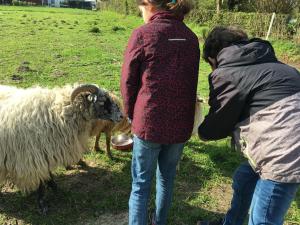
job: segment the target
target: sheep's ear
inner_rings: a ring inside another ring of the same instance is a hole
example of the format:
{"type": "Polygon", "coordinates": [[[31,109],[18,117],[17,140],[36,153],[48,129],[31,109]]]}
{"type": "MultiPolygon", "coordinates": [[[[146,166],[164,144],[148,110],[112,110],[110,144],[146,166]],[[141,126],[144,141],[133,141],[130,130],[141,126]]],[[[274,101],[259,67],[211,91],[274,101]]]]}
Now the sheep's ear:
{"type": "Polygon", "coordinates": [[[90,94],[87,96],[87,100],[92,103],[93,103],[97,102],[97,98],[98,100],[97,95],[93,94],[90,94]]]}

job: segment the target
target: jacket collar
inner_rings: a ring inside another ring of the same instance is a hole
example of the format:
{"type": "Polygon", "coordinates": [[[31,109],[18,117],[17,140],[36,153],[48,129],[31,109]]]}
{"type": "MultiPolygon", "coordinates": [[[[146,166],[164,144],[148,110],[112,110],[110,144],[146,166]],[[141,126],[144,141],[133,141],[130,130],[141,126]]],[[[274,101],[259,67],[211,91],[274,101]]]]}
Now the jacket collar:
{"type": "Polygon", "coordinates": [[[159,19],[163,19],[174,20],[183,21],[184,17],[183,15],[176,15],[168,11],[160,11],[156,12],[150,19],[149,22],[155,21],[155,20],[159,19]]]}

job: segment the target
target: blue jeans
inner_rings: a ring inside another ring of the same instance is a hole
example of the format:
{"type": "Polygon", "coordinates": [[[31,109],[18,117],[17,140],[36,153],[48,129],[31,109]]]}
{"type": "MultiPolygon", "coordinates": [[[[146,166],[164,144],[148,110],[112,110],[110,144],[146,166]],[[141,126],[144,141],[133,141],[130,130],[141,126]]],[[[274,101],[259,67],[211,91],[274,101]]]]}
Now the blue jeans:
{"type": "Polygon", "coordinates": [[[131,172],[132,172],[132,189],[129,201],[129,225],[147,225],[147,211],[152,179],[156,167],[156,198],[155,225],[165,225],[167,220],[167,213],[171,203],[173,191],[173,185],[176,172],[176,166],[181,157],[184,146],[184,143],[176,144],[169,144],[169,145],[154,143],[144,140],[134,136],[134,141],[131,172]]]}
{"type": "Polygon", "coordinates": [[[248,225],[283,225],[284,217],[291,203],[294,198],[299,187],[299,184],[291,183],[281,183],[269,180],[263,180],[256,174],[248,163],[243,163],[237,169],[234,174],[232,187],[234,192],[230,208],[225,217],[223,225],[242,225],[246,218],[250,207],[250,212],[248,225]]]}

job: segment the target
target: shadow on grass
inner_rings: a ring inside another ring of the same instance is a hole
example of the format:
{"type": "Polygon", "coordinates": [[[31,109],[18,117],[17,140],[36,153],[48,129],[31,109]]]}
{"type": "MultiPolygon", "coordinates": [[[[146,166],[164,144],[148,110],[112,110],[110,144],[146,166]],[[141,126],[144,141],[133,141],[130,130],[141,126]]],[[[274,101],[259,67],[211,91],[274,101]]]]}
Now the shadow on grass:
{"type": "MultiPolygon", "coordinates": [[[[46,197],[49,208],[48,215],[43,216],[38,213],[37,201],[35,192],[25,197],[19,191],[13,190],[2,192],[0,196],[0,214],[6,218],[5,222],[9,224],[15,224],[19,220],[26,224],[55,224],[81,224],[80,221],[86,221],[108,212],[114,214],[127,209],[127,204],[129,196],[130,187],[130,161],[118,157],[117,161],[122,162],[122,168],[117,172],[113,172],[108,169],[99,168],[98,166],[86,166],[79,169],[64,171],[54,176],[54,179],[58,186],[59,190],[55,194],[51,189],[47,189],[46,197]]],[[[0,219],[1,224],[1,216],[0,219]]]]}
{"type": "MultiPolygon", "coordinates": [[[[214,177],[209,176],[210,172],[213,174],[219,173],[225,177],[232,178],[235,169],[239,166],[241,162],[246,161],[246,160],[242,155],[235,151],[231,149],[229,140],[218,142],[204,142],[192,140],[187,145],[190,151],[195,152],[206,155],[210,158],[208,161],[214,164],[212,167],[205,167],[211,169],[212,171],[206,173],[203,178],[205,182],[209,180],[214,179],[214,177]]],[[[300,208],[300,189],[299,189],[294,200],[298,208],[300,208]]],[[[227,200],[231,200],[231,196],[230,193],[227,200]]],[[[190,169],[194,173],[197,169],[190,169]]],[[[204,218],[211,216],[204,215],[204,218]]],[[[185,158],[182,159],[185,161],[185,158]]]]}
{"type": "MultiPolygon", "coordinates": [[[[49,207],[49,212],[47,216],[38,215],[36,195],[24,196],[16,190],[12,191],[4,192],[0,196],[0,222],[7,222],[7,224],[41,224],[57,225],[72,224],[76,225],[87,224],[95,225],[100,223],[94,223],[89,221],[96,221],[102,215],[108,213],[113,215],[127,212],[128,208],[128,201],[131,188],[130,159],[131,153],[121,153],[114,151],[114,161],[107,160],[103,154],[91,154],[86,158],[87,166],[78,168],[68,171],[63,170],[57,173],[54,178],[58,185],[59,191],[55,194],[49,189],[47,193],[47,199],[49,207]],[[111,169],[116,166],[118,169],[111,169]]],[[[230,184],[222,184],[223,180],[230,178],[234,170],[241,161],[241,157],[235,152],[231,151],[226,143],[213,142],[209,143],[200,142],[192,139],[186,146],[185,150],[175,182],[174,195],[172,206],[169,215],[169,224],[176,225],[195,225],[198,220],[215,219],[223,217],[228,205],[230,196],[230,184]],[[208,183],[220,189],[210,189],[208,183]],[[223,201],[224,205],[220,206],[223,201]],[[228,193],[226,197],[224,193],[228,193]],[[229,189],[222,189],[224,187],[229,189]]],[[[150,208],[154,208],[155,197],[153,185],[150,201],[150,208]]],[[[300,204],[300,193],[298,192],[296,200],[298,207],[300,204]]]]}
{"type": "Polygon", "coordinates": [[[300,208],[300,186],[296,195],[295,201],[298,207],[299,210],[300,208]]]}
{"type": "Polygon", "coordinates": [[[239,166],[241,162],[246,161],[246,160],[241,154],[234,150],[230,148],[229,140],[217,141],[207,142],[198,141],[193,140],[187,143],[188,148],[192,150],[193,152],[208,155],[210,161],[214,164],[213,166],[217,171],[215,172],[220,172],[223,176],[231,178],[233,174],[235,169],[239,166]]]}
{"type": "MultiPolygon", "coordinates": [[[[174,192],[172,206],[169,213],[168,220],[168,224],[177,225],[195,225],[198,220],[213,219],[220,218],[224,216],[222,213],[208,209],[211,202],[210,196],[204,191],[205,187],[205,183],[214,178],[213,171],[207,165],[202,166],[198,163],[193,161],[188,155],[184,154],[180,164],[179,172],[178,170],[174,186],[174,192]]],[[[151,194],[150,201],[149,211],[152,211],[155,207],[155,195],[151,194]]],[[[153,182],[152,193],[156,193],[155,192],[155,186],[153,182]]]]}
{"type": "MultiPolygon", "coordinates": [[[[98,217],[106,213],[117,214],[128,211],[128,201],[131,188],[130,160],[131,154],[114,152],[114,161],[109,161],[107,166],[99,166],[96,164],[102,161],[104,156],[95,155],[99,159],[94,159],[90,157],[87,158],[88,166],[67,171],[63,170],[55,175],[54,178],[59,188],[58,192],[54,193],[49,189],[46,196],[49,208],[49,212],[47,216],[42,216],[38,214],[36,195],[23,196],[20,192],[16,191],[2,192],[0,199],[0,215],[6,218],[4,222],[15,224],[19,221],[26,224],[40,225],[45,224],[93,224],[85,221],[96,221],[98,217]],[[110,168],[116,165],[120,168],[115,171],[110,168]]],[[[185,225],[194,224],[201,218],[213,218],[220,217],[221,213],[206,210],[203,204],[206,202],[205,196],[198,196],[206,181],[213,178],[213,172],[207,166],[201,167],[189,157],[185,156],[176,180],[173,206],[170,212],[170,224],[175,225],[185,225]],[[198,202],[190,205],[189,200],[198,202]]],[[[151,203],[154,204],[154,192],[152,192],[151,203]]]]}
{"type": "MultiPolygon", "coordinates": [[[[185,225],[193,225],[199,220],[215,220],[223,217],[231,198],[231,192],[227,190],[227,188],[231,189],[230,185],[217,184],[213,191],[207,185],[208,183],[213,184],[220,182],[220,177],[231,177],[236,167],[241,163],[241,156],[229,149],[226,144],[218,142],[213,142],[207,143],[201,142],[197,139],[191,139],[186,145],[182,159],[180,163],[180,168],[177,174],[174,192],[174,199],[170,213],[168,224],[185,225]],[[221,201],[221,206],[217,204],[221,201]],[[225,186],[226,190],[223,189],[225,186]]],[[[155,199],[151,199],[152,208],[154,206],[155,199]]]]}
{"type": "Polygon", "coordinates": [[[173,207],[170,211],[170,213],[167,224],[174,225],[174,224],[179,225],[196,225],[197,221],[215,221],[219,219],[224,217],[224,213],[216,212],[212,211],[201,208],[201,206],[192,206],[188,204],[184,203],[181,202],[179,206],[178,204],[177,207],[173,207]]]}

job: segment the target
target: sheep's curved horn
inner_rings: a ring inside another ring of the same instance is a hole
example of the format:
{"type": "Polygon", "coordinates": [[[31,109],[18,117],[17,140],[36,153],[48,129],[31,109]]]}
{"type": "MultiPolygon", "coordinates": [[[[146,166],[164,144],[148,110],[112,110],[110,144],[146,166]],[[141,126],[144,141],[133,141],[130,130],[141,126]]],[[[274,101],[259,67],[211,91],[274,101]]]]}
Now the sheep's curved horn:
{"type": "Polygon", "coordinates": [[[81,85],[74,89],[71,95],[71,102],[73,102],[77,95],[83,92],[89,92],[94,94],[99,92],[99,88],[97,86],[90,84],[84,84],[86,85],[81,85]]]}

